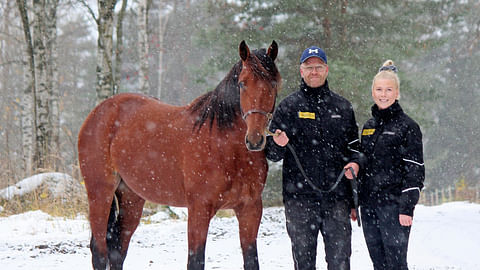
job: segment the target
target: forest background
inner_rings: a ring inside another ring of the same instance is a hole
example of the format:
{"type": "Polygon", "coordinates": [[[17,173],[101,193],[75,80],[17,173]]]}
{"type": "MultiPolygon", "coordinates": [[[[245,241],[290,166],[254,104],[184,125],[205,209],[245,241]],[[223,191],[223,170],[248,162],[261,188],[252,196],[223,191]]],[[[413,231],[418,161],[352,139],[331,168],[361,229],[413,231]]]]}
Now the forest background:
{"type": "MultiPolygon", "coordinates": [[[[244,39],[251,48],[267,47],[274,39],[279,45],[279,55],[276,62],[283,78],[283,87],[276,103],[299,87],[299,56],[306,47],[316,45],[325,49],[329,62],[329,84],[332,90],[352,101],[360,128],[370,116],[371,98],[371,80],[385,59],[393,59],[398,67],[401,80],[401,103],[405,111],[420,124],[423,133],[426,173],[426,191],[452,187],[456,193],[463,192],[464,199],[475,196],[466,191],[480,188],[480,138],[479,134],[480,100],[480,2],[475,0],[366,0],[306,1],[302,0],[226,1],[204,0],[105,0],[101,1],[73,0],[0,0],[0,188],[12,185],[24,178],[40,172],[53,171],[66,173],[80,181],[76,148],[77,133],[85,117],[96,104],[115,93],[136,92],[148,94],[171,104],[185,105],[198,96],[213,89],[238,59],[238,45],[244,39]]],[[[281,201],[281,177],[279,164],[271,164],[264,197],[266,205],[278,205],[281,201]]]]}

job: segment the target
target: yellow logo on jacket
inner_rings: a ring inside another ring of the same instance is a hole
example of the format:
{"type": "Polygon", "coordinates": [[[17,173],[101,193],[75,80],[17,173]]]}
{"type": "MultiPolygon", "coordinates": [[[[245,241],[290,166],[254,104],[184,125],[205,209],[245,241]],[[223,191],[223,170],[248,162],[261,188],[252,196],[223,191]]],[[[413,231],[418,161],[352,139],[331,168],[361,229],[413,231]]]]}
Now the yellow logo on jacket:
{"type": "Polygon", "coordinates": [[[362,133],[362,137],[363,136],[373,135],[375,131],[375,129],[364,129],[362,133]]]}
{"type": "Polygon", "coordinates": [[[299,118],[308,119],[315,119],[315,113],[311,112],[298,112],[298,114],[299,118]]]}

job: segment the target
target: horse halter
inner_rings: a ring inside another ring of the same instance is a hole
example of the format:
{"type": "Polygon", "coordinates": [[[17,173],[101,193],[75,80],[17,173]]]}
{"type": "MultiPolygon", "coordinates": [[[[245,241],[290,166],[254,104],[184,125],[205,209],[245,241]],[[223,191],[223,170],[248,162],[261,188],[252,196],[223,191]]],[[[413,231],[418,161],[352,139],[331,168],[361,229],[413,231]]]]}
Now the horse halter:
{"type": "Polygon", "coordinates": [[[255,113],[259,113],[265,116],[269,122],[269,125],[273,117],[272,112],[268,112],[261,110],[255,109],[251,109],[245,113],[244,114],[242,110],[242,119],[245,120],[250,114],[255,113]]]}
{"type": "Polygon", "coordinates": [[[255,113],[259,113],[265,116],[266,117],[268,122],[266,126],[265,131],[265,132],[270,135],[274,134],[270,132],[269,129],[270,124],[273,118],[273,108],[271,112],[267,112],[262,110],[256,109],[252,109],[243,114],[243,110],[241,110],[242,118],[245,121],[247,117],[251,114],[255,113]]]}
{"type": "Polygon", "coordinates": [[[269,127],[271,122],[273,118],[273,112],[275,108],[275,102],[277,97],[277,93],[275,91],[274,103],[272,108],[270,112],[267,112],[263,110],[259,109],[249,109],[245,114],[240,106],[240,110],[242,117],[243,120],[246,121],[246,119],[250,114],[257,113],[264,115],[267,119],[268,122],[266,126],[266,133],[268,134],[272,133],[269,131],[269,127]]]}

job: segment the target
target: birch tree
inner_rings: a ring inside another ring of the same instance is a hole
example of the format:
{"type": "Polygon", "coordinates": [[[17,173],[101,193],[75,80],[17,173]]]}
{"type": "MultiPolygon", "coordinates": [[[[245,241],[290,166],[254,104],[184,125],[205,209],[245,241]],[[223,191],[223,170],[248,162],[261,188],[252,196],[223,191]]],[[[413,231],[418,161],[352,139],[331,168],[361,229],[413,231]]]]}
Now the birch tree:
{"type": "Polygon", "coordinates": [[[117,0],[98,0],[98,9],[99,15],[97,21],[98,36],[97,51],[97,83],[96,87],[97,99],[97,104],[104,100],[113,95],[114,91],[113,86],[114,86],[112,68],[113,38],[114,10],[117,0]]]}
{"type": "Polygon", "coordinates": [[[26,67],[23,73],[23,79],[25,83],[25,87],[23,91],[24,94],[21,101],[22,113],[21,117],[22,131],[22,137],[23,153],[26,173],[29,174],[34,170],[34,158],[36,154],[35,133],[36,120],[35,95],[35,84],[34,59],[32,37],[30,29],[30,23],[28,17],[26,0],[16,0],[21,19],[24,33],[25,43],[25,51],[24,58],[26,67]]]}
{"type": "Polygon", "coordinates": [[[59,133],[58,88],[56,84],[56,62],[55,58],[56,50],[56,11],[58,4],[58,0],[33,0],[33,21],[29,20],[27,4],[26,0],[16,0],[22,21],[26,45],[27,70],[24,74],[27,85],[24,91],[24,96],[22,102],[22,130],[26,172],[30,173],[39,168],[53,167],[54,154],[59,145],[59,133]],[[33,27],[33,36],[31,31],[33,27]]]}
{"type": "Polygon", "coordinates": [[[20,117],[18,117],[21,112],[19,98],[22,94],[23,89],[23,80],[20,78],[16,80],[11,80],[22,74],[18,72],[23,65],[21,56],[25,53],[19,45],[25,44],[19,40],[18,35],[21,37],[23,32],[18,32],[22,28],[18,26],[22,22],[17,19],[18,15],[16,1],[0,1],[0,14],[1,18],[0,31],[0,95],[2,98],[0,100],[1,115],[0,122],[1,145],[0,156],[0,185],[2,177],[8,181],[14,179],[14,176],[20,174],[24,171],[21,152],[21,136],[16,135],[21,132],[20,128],[20,117]],[[15,89],[22,89],[19,91],[15,89]]]}
{"type": "Polygon", "coordinates": [[[50,131],[47,135],[48,154],[50,155],[52,165],[55,169],[59,160],[59,155],[58,151],[60,144],[60,122],[59,99],[60,96],[58,84],[58,67],[57,44],[57,8],[60,0],[45,0],[45,9],[46,19],[45,23],[46,29],[45,33],[46,55],[46,80],[48,92],[48,100],[50,131]]]}
{"type": "Polygon", "coordinates": [[[158,37],[158,45],[159,49],[158,56],[158,81],[157,92],[156,94],[158,98],[162,98],[162,90],[163,86],[162,82],[165,69],[164,64],[164,57],[165,53],[164,44],[165,34],[169,17],[170,12],[168,12],[166,7],[167,5],[165,1],[161,1],[160,6],[158,9],[158,23],[157,27],[158,31],[157,35],[158,37]]]}
{"type": "Polygon", "coordinates": [[[96,96],[97,94],[96,103],[98,104],[114,94],[114,88],[115,84],[113,74],[112,64],[113,46],[114,11],[117,0],[97,0],[98,12],[98,18],[95,14],[93,10],[86,1],[79,1],[85,6],[96,23],[98,32],[97,45],[96,76],[96,96]]]}
{"type": "Polygon", "coordinates": [[[121,15],[117,18],[117,45],[116,55],[117,59],[113,58],[114,38],[113,39],[115,15],[115,7],[117,3],[117,0],[97,0],[98,12],[98,16],[96,16],[92,9],[88,4],[87,1],[81,0],[79,2],[87,8],[90,14],[96,23],[98,32],[97,47],[96,76],[96,96],[97,94],[96,103],[98,104],[114,94],[118,91],[121,63],[122,39],[123,37],[118,35],[118,34],[122,34],[123,15],[127,4],[127,0],[123,0],[121,15]],[[115,76],[113,67],[114,60],[119,63],[115,68],[116,74],[115,76]]]}
{"type": "Polygon", "coordinates": [[[51,167],[55,168],[56,151],[59,145],[59,128],[58,91],[56,74],[57,74],[55,57],[56,53],[56,11],[58,4],[58,0],[33,0],[34,15],[33,30],[33,50],[35,62],[34,68],[35,74],[36,108],[37,112],[36,135],[37,152],[35,156],[36,165],[41,168],[51,167]]]}
{"type": "Polygon", "coordinates": [[[140,66],[139,69],[139,91],[144,94],[148,94],[150,89],[149,80],[149,52],[148,33],[147,29],[148,23],[148,13],[151,0],[139,0],[138,7],[137,21],[138,29],[138,50],[140,66]]]}
{"type": "Polygon", "coordinates": [[[119,85],[121,78],[122,58],[121,56],[123,52],[123,28],[122,26],[127,5],[127,0],[122,0],[122,6],[120,11],[118,15],[116,31],[117,40],[115,54],[115,70],[113,79],[114,83],[114,94],[118,93],[119,85]]]}
{"type": "Polygon", "coordinates": [[[37,151],[35,157],[36,164],[43,168],[43,165],[45,156],[40,153],[47,153],[48,149],[48,137],[50,132],[49,113],[48,100],[49,102],[49,95],[47,86],[46,67],[47,62],[46,57],[46,51],[44,39],[46,35],[46,31],[44,5],[44,0],[33,0],[33,52],[34,60],[35,86],[37,119],[36,126],[36,137],[37,151]]]}

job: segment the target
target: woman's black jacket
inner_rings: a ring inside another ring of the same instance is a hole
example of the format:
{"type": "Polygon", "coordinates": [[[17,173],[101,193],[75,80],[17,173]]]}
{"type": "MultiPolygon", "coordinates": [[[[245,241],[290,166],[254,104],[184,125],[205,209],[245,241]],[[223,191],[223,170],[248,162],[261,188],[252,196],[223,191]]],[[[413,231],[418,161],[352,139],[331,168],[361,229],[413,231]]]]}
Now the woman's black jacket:
{"type": "Polygon", "coordinates": [[[372,206],[394,203],[399,205],[400,214],[413,216],[414,207],[418,201],[420,192],[423,187],[425,172],[423,157],[422,134],[420,128],[417,123],[404,113],[397,100],[396,102],[386,109],[380,111],[376,105],[372,106],[372,113],[373,117],[366,122],[361,133],[361,152],[366,156],[361,160],[359,177],[360,191],[360,204],[372,206]]]}
{"type": "MultiPolygon", "coordinates": [[[[337,94],[330,91],[327,82],[319,88],[309,88],[302,79],[300,90],[291,94],[281,101],[275,111],[270,128],[272,132],[278,129],[285,131],[289,139],[289,143],[296,153],[309,179],[320,189],[327,190],[333,185],[345,165],[351,161],[357,162],[359,145],[358,128],[351,103],[337,94]]],[[[332,202],[342,200],[351,200],[351,189],[348,181],[345,177],[331,193],[321,193],[312,188],[302,175],[290,150],[285,147],[279,147],[270,136],[267,141],[266,154],[268,159],[275,161],[283,160],[283,167],[282,174],[283,188],[282,192],[284,201],[290,199],[317,199],[321,201],[332,202]]]]}

